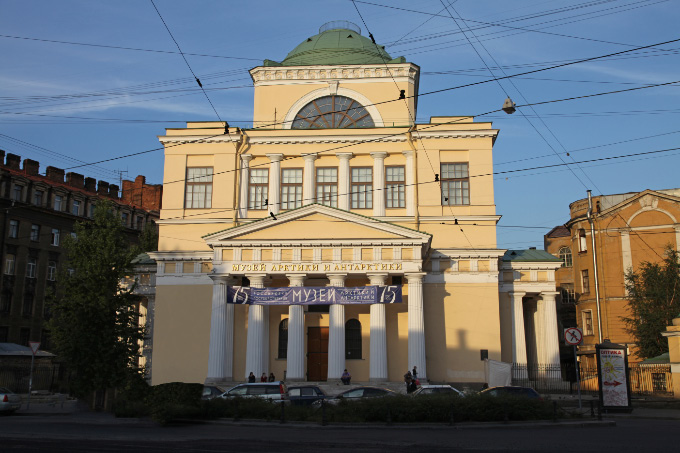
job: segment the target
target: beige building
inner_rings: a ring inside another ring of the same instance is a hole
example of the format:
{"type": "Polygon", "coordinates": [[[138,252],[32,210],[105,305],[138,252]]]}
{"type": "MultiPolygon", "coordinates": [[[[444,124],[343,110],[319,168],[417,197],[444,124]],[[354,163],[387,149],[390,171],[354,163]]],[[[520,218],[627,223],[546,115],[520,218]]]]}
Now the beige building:
{"type": "Polygon", "coordinates": [[[288,380],[337,380],[346,368],[356,381],[401,381],[406,370],[416,366],[421,381],[484,383],[484,358],[527,362],[527,349],[539,360],[554,361],[557,348],[554,270],[560,263],[544,252],[514,254],[496,248],[496,214],[492,175],[492,146],[499,132],[488,122],[476,122],[469,116],[432,117],[428,124],[415,124],[420,67],[401,58],[394,58],[361,34],[356,24],[331,22],[294,49],[281,63],[269,60],[250,71],[254,85],[254,128],[228,130],[219,122],[189,122],[186,128],[170,129],[158,139],[165,145],[164,199],[161,213],[159,251],[149,255],[158,262],[153,349],[153,382],[228,382],[271,373],[288,380]],[[324,297],[339,294],[338,286],[356,292],[374,286],[387,302],[401,291],[400,303],[333,303],[324,297]],[[264,287],[276,291],[292,288],[299,294],[316,294],[315,303],[251,303],[264,287]]]}

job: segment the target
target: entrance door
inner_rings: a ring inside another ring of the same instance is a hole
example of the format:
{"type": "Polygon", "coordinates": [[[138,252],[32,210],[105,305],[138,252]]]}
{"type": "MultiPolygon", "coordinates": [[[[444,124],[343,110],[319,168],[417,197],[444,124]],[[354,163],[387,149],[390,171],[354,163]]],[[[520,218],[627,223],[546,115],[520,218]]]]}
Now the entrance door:
{"type": "Polygon", "coordinates": [[[328,357],[328,347],[329,327],[308,327],[308,336],[307,347],[308,351],[307,358],[307,381],[327,381],[328,357]]]}

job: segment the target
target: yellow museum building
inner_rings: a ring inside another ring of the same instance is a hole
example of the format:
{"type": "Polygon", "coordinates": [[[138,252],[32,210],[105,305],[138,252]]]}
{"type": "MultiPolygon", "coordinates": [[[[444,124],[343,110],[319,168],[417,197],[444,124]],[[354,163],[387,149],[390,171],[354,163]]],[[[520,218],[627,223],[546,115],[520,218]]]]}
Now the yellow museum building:
{"type": "Polygon", "coordinates": [[[393,59],[383,48],[362,35],[355,24],[333,21],[296,47],[281,63],[269,60],[250,71],[254,86],[254,126],[250,129],[225,128],[222,122],[189,122],[186,128],[169,129],[159,138],[165,147],[164,187],[158,252],[150,253],[157,264],[152,383],[242,381],[250,374],[272,373],[289,381],[334,381],[348,368],[355,381],[401,381],[405,371],[417,365],[420,381],[484,383],[484,357],[508,362],[560,364],[555,309],[555,271],[562,261],[540,250],[508,251],[496,247],[496,214],[492,175],[492,147],[499,131],[467,116],[433,117],[427,124],[415,124],[420,68],[402,57],[393,59]],[[401,303],[333,303],[324,297],[340,288],[355,291],[377,286],[379,294],[401,294],[401,303]],[[269,288],[317,294],[316,303],[242,303],[269,288]]]}

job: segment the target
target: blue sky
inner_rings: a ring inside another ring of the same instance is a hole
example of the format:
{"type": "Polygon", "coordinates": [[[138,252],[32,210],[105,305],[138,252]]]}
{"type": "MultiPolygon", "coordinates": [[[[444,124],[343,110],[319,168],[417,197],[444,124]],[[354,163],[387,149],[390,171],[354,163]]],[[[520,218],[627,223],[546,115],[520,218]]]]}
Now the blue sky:
{"type": "MultiPolygon", "coordinates": [[[[499,77],[680,38],[678,0],[505,1],[487,0],[379,0],[371,1],[329,0],[195,1],[155,0],[156,5],[185,54],[188,62],[201,80],[220,116],[235,126],[252,122],[252,85],[248,70],[266,58],[279,61],[328,20],[349,20],[361,26],[363,36],[371,32],[393,57],[403,56],[421,67],[420,93],[492,79],[487,66],[499,77]]],[[[213,120],[217,117],[190,72],[149,0],[0,0],[0,52],[3,61],[0,76],[0,149],[40,161],[42,173],[49,164],[115,183],[121,170],[128,179],[142,173],[151,184],[162,182],[163,154],[161,150],[87,167],[76,166],[161,147],[157,139],[167,127],[181,127],[184,121],[213,120]]],[[[503,216],[498,227],[499,248],[542,247],[545,232],[568,219],[569,203],[585,197],[588,188],[596,195],[678,187],[679,150],[622,158],[618,156],[680,147],[680,88],[677,84],[622,93],[522,108],[512,116],[497,112],[478,119],[489,120],[501,131],[494,149],[495,171],[500,172],[494,179],[497,213],[503,216]],[[564,163],[570,166],[516,171],[564,163]],[[574,162],[611,157],[615,159],[579,164],[574,162]]],[[[500,108],[507,92],[518,105],[588,95],[680,80],[680,41],[644,50],[514,78],[423,96],[419,99],[418,122],[426,122],[435,115],[476,115],[500,108]]]]}

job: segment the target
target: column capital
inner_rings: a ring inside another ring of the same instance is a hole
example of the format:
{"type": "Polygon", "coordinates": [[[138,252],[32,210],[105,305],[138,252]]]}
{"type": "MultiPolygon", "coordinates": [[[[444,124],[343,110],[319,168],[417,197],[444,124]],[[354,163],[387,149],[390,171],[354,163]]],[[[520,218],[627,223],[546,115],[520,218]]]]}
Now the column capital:
{"type": "Polygon", "coordinates": [[[367,275],[369,278],[370,284],[373,285],[380,286],[384,286],[385,284],[386,279],[388,275],[387,273],[368,273],[367,275]]]}
{"type": "Polygon", "coordinates": [[[427,274],[423,272],[419,272],[421,273],[408,273],[404,274],[406,278],[409,283],[413,281],[414,282],[422,282],[423,278],[427,274]]]}
{"type": "Polygon", "coordinates": [[[241,154],[240,156],[242,161],[246,163],[249,163],[252,159],[254,156],[250,154],[241,154]]]}
{"type": "Polygon", "coordinates": [[[556,296],[560,294],[560,292],[556,291],[541,291],[540,294],[541,297],[544,298],[546,297],[554,299],[556,296]]]}
{"type": "Polygon", "coordinates": [[[406,150],[401,152],[406,158],[415,156],[415,152],[412,150],[406,150]]]}
{"type": "Polygon", "coordinates": [[[373,159],[380,160],[378,159],[383,159],[387,156],[387,152],[371,152],[370,155],[373,159]]]}
{"type": "Polygon", "coordinates": [[[353,153],[349,152],[338,152],[334,154],[336,155],[336,157],[341,160],[348,160],[352,158],[353,157],[353,153]]]}
{"type": "Polygon", "coordinates": [[[302,156],[303,160],[312,162],[316,160],[318,158],[318,154],[316,153],[310,153],[308,154],[303,154],[302,156]]]}
{"type": "Polygon", "coordinates": [[[233,276],[229,274],[210,274],[207,276],[213,280],[213,284],[226,284],[228,285],[233,276]]]}
{"type": "Polygon", "coordinates": [[[277,154],[266,154],[266,157],[270,159],[271,162],[280,162],[283,158],[283,154],[279,153],[275,153],[277,154]]]}
{"type": "Polygon", "coordinates": [[[267,275],[268,274],[245,274],[245,275],[251,283],[251,287],[263,287],[264,283],[264,280],[267,275]],[[254,284],[258,285],[259,286],[254,286],[254,284]]]}
{"type": "Polygon", "coordinates": [[[512,297],[524,297],[526,294],[526,292],[520,291],[511,291],[507,293],[512,297]]]}
{"type": "Polygon", "coordinates": [[[306,277],[306,274],[286,274],[286,276],[289,280],[290,286],[304,286],[304,281],[306,277]]]}
{"type": "Polygon", "coordinates": [[[347,274],[327,274],[328,279],[329,278],[330,282],[330,286],[344,286],[345,279],[347,276],[347,274]]]}

